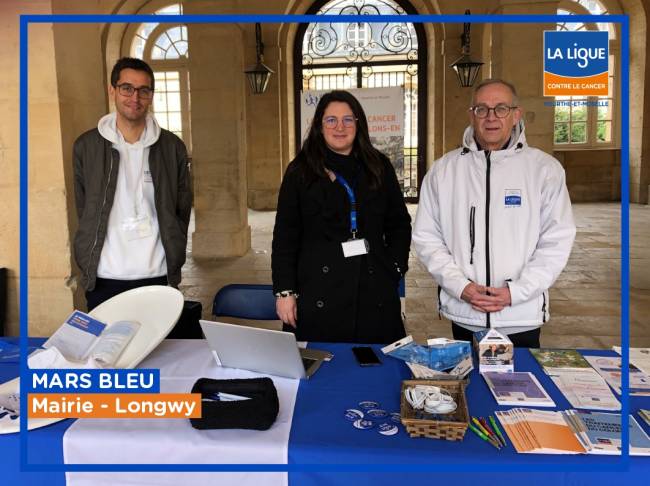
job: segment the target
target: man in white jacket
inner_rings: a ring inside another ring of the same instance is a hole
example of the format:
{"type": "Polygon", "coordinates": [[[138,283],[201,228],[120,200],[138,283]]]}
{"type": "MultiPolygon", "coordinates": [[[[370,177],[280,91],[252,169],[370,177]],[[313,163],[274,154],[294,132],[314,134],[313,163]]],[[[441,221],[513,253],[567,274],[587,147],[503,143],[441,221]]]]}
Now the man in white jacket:
{"type": "Polygon", "coordinates": [[[413,242],[418,257],[439,284],[439,311],[451,321],[455,339],[471,340],[472,332],[494,327],[509,337],[517,347],[539,347],[540,328],[550,318],[548,291],[565,266],[571,251],[576,231],[563,168],[557,160],[541,151],[527,145],[515,88],[504,80],[488,79],[480,83],[475,89],[469,114],[471,125],[465,130],[462,148],[451,151],[435,162],[424,179],[413,234],[413,242]]]}

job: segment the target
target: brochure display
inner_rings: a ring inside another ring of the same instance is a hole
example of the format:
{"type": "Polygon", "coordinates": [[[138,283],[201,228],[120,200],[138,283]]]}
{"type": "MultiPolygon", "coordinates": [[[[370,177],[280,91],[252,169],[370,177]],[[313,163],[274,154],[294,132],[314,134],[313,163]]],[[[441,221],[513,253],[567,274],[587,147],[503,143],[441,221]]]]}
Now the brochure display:
{"type": "MultiPolygon", "coordinates": [[[[507,411],[497,411],[496,413],[518,453],[573,454],[621,454],[622,435],[621,414],[573,410],[561,411],[542,411],[520,408],[514,408],[507,411]]],[[[629,427],[630,455],[650,455],[650,438],[641,428],[634,418],[630,414],[629,427]]]]}
{"type": "Polygon", "coordinates": [[[604,379],[591,366],[589,361],[576,350],[566,349],[529,349],[530,353],[536,360],[573,407],[580,409],[611,410],[620,410],[621,406],[604,379]]]}
{"type": "MultiPolygon", "coordinates": [[[[101,323],[107,323],[105,334],[114,325],[121,321],[136,322],[140,325],[136,332],[130,335],[130,339],[112,367],[128,369],[135,367],[160,344],[178,320],[182,311],[184,300],[180,291],[169,286],[149,286],[131,290],[115,296],[94,309],[89,315],[101,323]]],[[[71,367],[99,367],[107,358],[110,362],[111,349],[116,341],[120,341],[127,329],[120,324],[118,332],[106,334],[108,339],[98,340],[101,331],[95,335],[88,333],[81,334],[86,346],[84,350],[77,351],[77,355],[86,357],[96,339],[95,350],[104,341],[97,358],[100,362],[95,364],[73,363],[71,367]]],[[[11,420],[9,414],[0,419],[0,434],[14,433],[19,431],[19,420],[11,420]]],[[[17,378],[0,385],[0,396],[18,396],[20,379],[17,378]]],[[[59,421],[61,419],[29,419],[28,430],[39,428],[59,421]]],[[[66,361],[59,358],[54,360],[56,364],[66,361]]],[[[51,338],[56,343],[61,337],[54,339],[59,330],[51,338]]],[[[75,333],[80,329],[66,330],[75,333]]],[[[95,329],[101,326],[90,325],[95,329]]],[[[46,354],[54,348],[41,353],[46,354]]]]}

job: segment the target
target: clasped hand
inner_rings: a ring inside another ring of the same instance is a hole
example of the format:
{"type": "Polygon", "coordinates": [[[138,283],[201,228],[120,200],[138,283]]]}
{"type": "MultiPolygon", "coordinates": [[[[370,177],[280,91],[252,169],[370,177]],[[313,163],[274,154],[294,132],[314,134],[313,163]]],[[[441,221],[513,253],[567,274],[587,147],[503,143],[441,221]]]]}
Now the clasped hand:
{"type": "Polygon", "coordinates": [[[509,287],[505,287],[499,288],[482,286],[472,282],[470,282],[464,289],[461,295],[462,299],[471,304],[474,310],[485,313],[492,312],[498,312],[507,306],[511,305],[511,297],[509,287]]]}

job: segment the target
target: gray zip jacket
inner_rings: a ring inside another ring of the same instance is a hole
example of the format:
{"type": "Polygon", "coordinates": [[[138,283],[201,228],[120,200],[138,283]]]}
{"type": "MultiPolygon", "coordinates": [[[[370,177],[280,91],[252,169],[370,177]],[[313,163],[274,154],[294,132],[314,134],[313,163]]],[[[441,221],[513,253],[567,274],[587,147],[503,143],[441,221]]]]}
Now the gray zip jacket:
{"type": "MultiPolygon", "coordinates": [[[[119,154],[110,141],[102,137],[97,128],[84,132],[74,143],[73,150],[75,199],[79,225],[74,238],[74,258],[81,272],[81,285],[87,290],[94,290],[98,265],[106,234],[109,216],[114,201],[119,163],[119,154]]],[[[181,282],[181,268],[186,258],[187,234],[192,201],[187,153],[184,143],[176,135],[162,128],[159,138],[149,149],[149,163],[155,194],[155,204],[162,244],[165,252],[168,284],[175,287],[181,282]]]]}

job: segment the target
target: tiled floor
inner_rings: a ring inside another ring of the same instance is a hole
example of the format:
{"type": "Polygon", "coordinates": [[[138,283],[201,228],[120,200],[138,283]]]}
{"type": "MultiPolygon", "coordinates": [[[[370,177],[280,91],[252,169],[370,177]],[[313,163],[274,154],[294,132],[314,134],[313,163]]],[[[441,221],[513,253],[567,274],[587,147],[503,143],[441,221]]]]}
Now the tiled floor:
{"type": "MultiPolygon", "coordinates": [[[[551,290],[551,319],[543,328],[541,345],[551,347],[607,348],[620,342],[621,223],[620,204],[591,203],[586,204],[574,204],[574,214],[578,228],[576,241],[567,267],[551,290]]],[[[228,283],[271,283],[270,250],[275,213],[249,211],[249,223],[252,229],[252,249],[244,257],[215,260],[196,260],[188,253],[188,262],[183,269],[183,281],[180,287],[187,299],[202,301],[204,317],[210,318],[212,298],[217,290],[228,283]]],[[[630,343],[637,347],[650,347],[650,206],[630,205],[630,343]]],[[[406,299],[407,331],[420,341],[430,337],[451,336],[449,321],[438,319],[435,282],[411,253],[410,270],[406,278],[406,299]]],[[[410,214],[415,215],[416,206],[409,206],[410,214]]]]}

